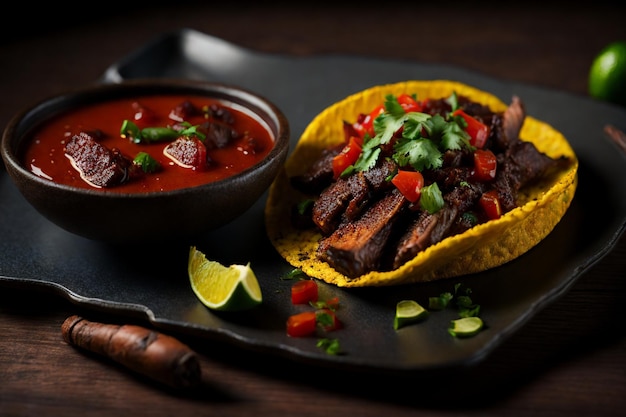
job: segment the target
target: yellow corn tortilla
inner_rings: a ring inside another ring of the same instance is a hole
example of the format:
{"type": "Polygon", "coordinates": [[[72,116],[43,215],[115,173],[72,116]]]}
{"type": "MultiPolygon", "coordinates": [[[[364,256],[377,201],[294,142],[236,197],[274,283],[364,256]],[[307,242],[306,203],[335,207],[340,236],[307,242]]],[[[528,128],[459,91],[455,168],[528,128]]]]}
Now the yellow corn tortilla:
{"type": "Polygon", "coordinates": [[[561,219],[570,205],[576,191],[578,162],[575,154],[564,136],[547,124],[527,115],[519,138],[534,143],[538,150],[554,158],[564,156],[573,161],[569,169],[552,175],[539,185],[522,190],[519,196],[519,206],[498,219],[478,225],[461,234],[449,237],[419,253],[411,260],[395,270],[382,272],[371,272],[356,278],[349,278],[333,269],[330,265],[317,259],[316,252],[321,234],[313,230],[301,230],[291,227],[290,216],[292,206],[307,197],[290,186],[289,178],[304,173],[325,148],[344,141],[342,120],[353,122],[359,113],[368,113],[376,106],[383,102],[387,94],[416,94],[419,100],[449,97],[454,92],[488,106],[495,112],[505,111],[507,105],[491,94],[461,83],[446,80],[424,81],[417,80],[373,87],[345,98],[322,111],[306,128],[284,167],[270,187],[265,213],[266,227],[269,239],[278,252],[285,260],[311,277],[342,287],[384,286],[424,282],[479,272],[496,267],[514,259],[525,253],[547,236],[561,219]]]}

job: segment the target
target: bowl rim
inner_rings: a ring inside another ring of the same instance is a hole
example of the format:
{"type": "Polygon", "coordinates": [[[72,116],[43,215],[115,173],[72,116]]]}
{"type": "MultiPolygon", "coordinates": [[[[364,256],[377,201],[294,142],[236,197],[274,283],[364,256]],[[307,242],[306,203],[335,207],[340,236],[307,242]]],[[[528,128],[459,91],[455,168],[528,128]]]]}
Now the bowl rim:
{"type": "Polygon", "coordinates": [[[10,173],[9,167],[25,179],[49,189],[93,197],[112,199],[138,199],[163,198],[169,196],[177,196],[192,192],[218,189],[232,182],[236,182],[271,164],[278,158],[286,158],[289,149],[290,137],[290,127],[287,117],[277,105],[263,95],[234,84],[195,80],[163,78],[143,78],[119,81],[115,83],[102,83],[67,89],[60,93],[50,95],[22,108],[11,118],[3,131],[0,146],[0,155],[10,173]],[[81,188],[44,179],[28,170],[19,159],[20,144],[33,128],[44,123],[52,117],[71,109],[76,103],[81,104],[93,103],[127,96],[172,94],[183,95],[187,92],[197,94],[209,93],[219,99],[244,107],[255,115],[260,113],[266,116],[261,118],[272,136],[274,144],[267,156],[253,165],[229,177],[199,185],[164,191],[137,192],[129,193],[108,190],[81,188]],[[37,118],[35,125],[19,131],[21,123],[27,122],[29,117],[37,118]],[[271,119],[272,123],[267,122],[267,118],[271,119]],[[43,111],[44,115],[38,117],[43,111]]]}

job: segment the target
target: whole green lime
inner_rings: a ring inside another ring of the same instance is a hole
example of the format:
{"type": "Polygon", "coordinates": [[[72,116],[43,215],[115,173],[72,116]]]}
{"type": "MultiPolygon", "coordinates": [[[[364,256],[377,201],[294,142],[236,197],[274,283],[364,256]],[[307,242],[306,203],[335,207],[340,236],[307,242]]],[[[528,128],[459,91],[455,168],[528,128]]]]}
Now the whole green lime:
{"type": "Polygon", "coordinates": [[[588,90],[591,97],[620,105],[626,106],[626,41],[616,41],[605,46],[594,59],[590,68],[588,90]]]}

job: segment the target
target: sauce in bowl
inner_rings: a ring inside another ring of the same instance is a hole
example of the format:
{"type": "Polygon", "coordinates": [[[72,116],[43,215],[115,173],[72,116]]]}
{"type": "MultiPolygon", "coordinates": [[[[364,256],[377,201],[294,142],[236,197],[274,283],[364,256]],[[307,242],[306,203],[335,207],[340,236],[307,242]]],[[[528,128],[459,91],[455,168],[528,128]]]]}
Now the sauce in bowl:
{"type": "Polygon", "coordinates": [[[234,103],[223,102],[217,99],[190,95],[146,95],[134,97],[125,97],[88,105],[58,115],[39,126],[32,133],[24,150],[23,159],[24,166],[37,176],[62,184],[74,187],[123,193],[143,193],[167,191],[196,186],[221,180],[242,172],[264,159],[274,146],[274,139],[265,123],[242,107],[234,103]],[[120,183],[109,186],[98,186],[86,180],[72,159],[67,156],[66,146],[72,137],[86,131],[104,148],[117,151],[128,160],[132,161],[139,153],[146,153],[158,164],[159,169],[153,172],[142,173],[120,183]],[[184,166],[165,154],[164,150],[174,139],[163,140],[147,143],[137,141],[121,132],[124,121],[129,121],[140,129],[149,128],[183,128],[180,126],[204,126],[200,130],[209,134],[202,141],[206,149],[207,164],[203,166],[184,166]],[[229,140],[218,140],[212,132],[229,132],[229,140]],[[180,115],[180,107],[195,110],[180,115]],[[210,123],[218,129],[208,129],[210,123]]]}

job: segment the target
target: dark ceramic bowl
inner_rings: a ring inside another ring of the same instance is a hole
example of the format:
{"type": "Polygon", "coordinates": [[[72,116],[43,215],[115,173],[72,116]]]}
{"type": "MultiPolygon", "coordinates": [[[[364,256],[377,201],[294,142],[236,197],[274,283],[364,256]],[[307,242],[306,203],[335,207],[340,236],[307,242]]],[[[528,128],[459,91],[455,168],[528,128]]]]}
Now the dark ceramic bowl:
{"type": "Polygon", "coordinates": [[[275,105],[259,95],[234,86],[193,81],[163,80],[137,80],[114,84],[103,84],[73,91],[44,100],[20,112],[10,121],[3,134],[0,151],[8,173],[20,192],[35,209],[52,222],[69,232],[94,240],[124,243],[194,237],[231,222],[250,208],[267,189],[284,163],[288,152],[290,131],[287,119],[275,105]],[[86,105],[112,99],[146,94],[201,95],[223,101],[226,105],[233,103],[262,120],[274,139],[274,145],[267,157],[247,170],[225,179],[197,186],[170,191],[143,193],[104,193],[100,190],[85,189],[59,184],[35,175],[23,166],[21,159],[25,141],[33,129],[60,113],[86,105]]]}

